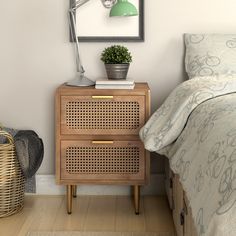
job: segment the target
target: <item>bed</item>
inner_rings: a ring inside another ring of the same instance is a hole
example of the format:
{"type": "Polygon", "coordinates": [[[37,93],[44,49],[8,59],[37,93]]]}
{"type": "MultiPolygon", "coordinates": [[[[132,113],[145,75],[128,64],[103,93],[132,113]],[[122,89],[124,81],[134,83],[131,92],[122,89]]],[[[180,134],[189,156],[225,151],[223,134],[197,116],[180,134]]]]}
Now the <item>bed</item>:
{"type": "Polygon", "coordinates": [[[190,79],[182,83],[173,91],[140,131],[140,136],[144,143],[146,149],[164,155],[169,159],[170,171],[173,189],[173,194],[175,201],[173,209],[173,216],[178,236],[193,236],[197,235],[208,236],[236,236],[236,230],[236,72],[236,47],[235,43],[236,35],[198,35],[186,34],[185,38],[186,52],[185,62],[186,70],[190,79]]]}

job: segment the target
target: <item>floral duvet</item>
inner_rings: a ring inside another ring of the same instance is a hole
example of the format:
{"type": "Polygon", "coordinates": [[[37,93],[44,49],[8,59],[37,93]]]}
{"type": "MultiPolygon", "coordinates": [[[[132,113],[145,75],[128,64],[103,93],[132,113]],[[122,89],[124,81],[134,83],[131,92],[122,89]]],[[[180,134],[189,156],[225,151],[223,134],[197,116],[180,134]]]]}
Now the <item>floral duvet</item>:
{"type": "Polygon", "coordinates": [[[184,82],[173,91],[160,108],[156,111],[145,125],[140,131],[140,136],[144,143],[146,149],[162,154],[168,157],[170,161],[170,165],[173,172],[179,175],[181,182],[189,200],[192,211],[195,224],[199,235],[210,236],[236,236],[236,78],[224,76],[218,76],[216,77],[205,77],[197,78],[184,82]]]}

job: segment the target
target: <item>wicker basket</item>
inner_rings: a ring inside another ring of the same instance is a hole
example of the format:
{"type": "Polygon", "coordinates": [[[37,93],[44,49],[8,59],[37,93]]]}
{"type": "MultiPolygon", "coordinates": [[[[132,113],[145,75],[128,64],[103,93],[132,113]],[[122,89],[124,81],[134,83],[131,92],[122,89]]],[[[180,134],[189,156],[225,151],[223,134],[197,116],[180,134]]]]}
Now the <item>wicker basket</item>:
{"type": "Polygon", "coordinates": [[[16,157],[14,142],[12,136],[8,133],[4,131],[0,130],[0,134],[6,137],[8,143],[4,144],[0,144],[0,217],[4,217],[9,216],[19,211],[23,208],[24,200],[24,196],[25,180],[21,170],[19,162],[16,157]]]}

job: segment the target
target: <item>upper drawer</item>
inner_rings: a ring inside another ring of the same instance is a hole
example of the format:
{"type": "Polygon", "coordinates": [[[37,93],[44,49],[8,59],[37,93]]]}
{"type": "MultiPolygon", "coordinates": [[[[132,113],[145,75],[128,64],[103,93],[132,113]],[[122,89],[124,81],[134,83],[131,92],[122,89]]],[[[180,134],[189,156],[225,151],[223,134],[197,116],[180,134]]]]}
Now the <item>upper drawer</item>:
{"type": "Polygon", "coordinates": [[[144,125],[145,119],[145,96],[73,96],[61,96],[61,134],[94,134],[99,135],[106,134],[117,135],[138,134],[140,128],[144,125]]]}

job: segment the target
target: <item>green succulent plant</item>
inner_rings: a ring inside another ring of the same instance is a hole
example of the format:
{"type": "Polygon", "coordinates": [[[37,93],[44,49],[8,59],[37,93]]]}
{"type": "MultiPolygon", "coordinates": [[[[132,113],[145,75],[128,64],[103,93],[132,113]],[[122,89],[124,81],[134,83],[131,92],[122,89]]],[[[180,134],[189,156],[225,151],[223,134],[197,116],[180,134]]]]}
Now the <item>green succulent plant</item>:
{"type": "Polygon", "coordinates": [[[101,61],[102,61],[106,64],[121,64],[130,63],[132,62],[132,58],[131,54],[127,48],[123,46],[119,45],[113,45],[104,49],[101,55],[101,61]]]}

